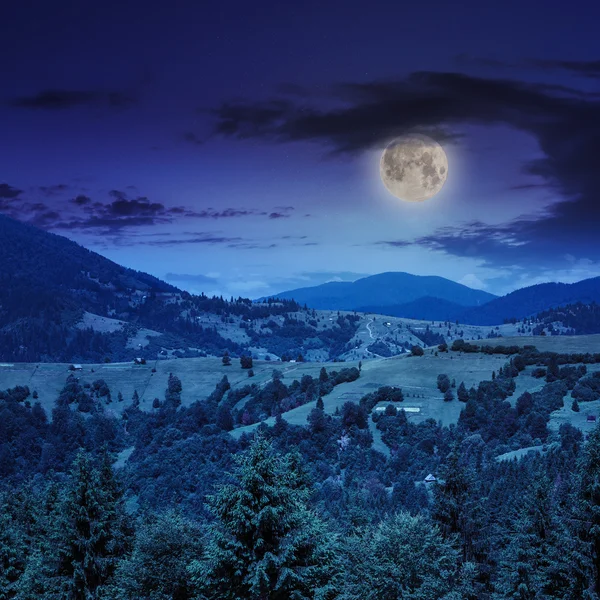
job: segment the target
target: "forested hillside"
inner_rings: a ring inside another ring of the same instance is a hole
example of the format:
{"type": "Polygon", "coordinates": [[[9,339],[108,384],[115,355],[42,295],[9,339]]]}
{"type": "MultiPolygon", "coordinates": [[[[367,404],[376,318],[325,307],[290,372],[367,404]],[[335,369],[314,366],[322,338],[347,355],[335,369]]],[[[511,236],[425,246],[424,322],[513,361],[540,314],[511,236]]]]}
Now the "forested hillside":
{"type": "MultiPolygon", "coordinates": [[[[549,427],[551,414],[571,395],[574,411],[585,404],[597,406],[600,398],[599,354],[560,354],[499,346],[478,349],[463,343],[457,352],[485,352],[507,357],[504,366],[488,380],[470,388],[439,375],[436,384],[445,391],[440,403],[457,402],[464,406],[457,424],[447,427],[433,419],[417,422],[403,408],[405,394],[400,388],[380,387],[332,414],[327,411],[328,395],[339,375],[325,369],[317,380],[298,382],[274,372],[269,386],[248,392],[277,419],[272,427],[260,426],[255,435],[234,439],[228,432],[239,400],[224,377],[209,397],[181,407],[180,394],[187,381],[170,376],[163,396],[150,411],[142,412],[135,397],[119,418],[110,409],[110,402],[100,385],[84,386],[73,373],[57,399],[50,419],[25,385],[0,394],[0,505],[0,589],[4,598],[192,599],[251,598],[308,598],[394,600],[401,598],[491,599],[510,598],[596,598],[600,587],[600,565],[594,549],[598,538],[600,429],[593,429],[586,441],[580,430],[564,422],[558,430],[549,427]],[[280,414],[304,389],[319,398],[304,426],[290,426],[280,414]],[[533,368],[541,371],[542,388],[513,397],[516,386],[533,368]],[[372,423],[389,452],[374,451],[372,423]],[[537,451],[511,461],[504,457],[530,447],[537,451]]],[[[423,357],[406,358],[417,366],[423,357]]]]}
{"type": "Polygon", "coordinates": [[[294,357],[313,348],[322,349],[326,357],[335,357],[344,352],[356,329],[356,320],[352,316],[338,318],[326,327],[318,327],[313,315],[293,301],[254,303],[248,299],[211,297],[184,292],[150,275],[125,268],[63,237],[49,233],[0,215],[0,308],[0,360],[24,362],[90,362],[131,360],[141,355],[146,358],[189,356],[220,356],[226,351],[235,356],[252,353],[251,347],[262,348],[264,353],[294,357]],[[110,321],[111,328],[86,326],[86,314],[100,322],[110,321]],[[298,319],[298,311],[304,311],[303,319],[298,319]]]}

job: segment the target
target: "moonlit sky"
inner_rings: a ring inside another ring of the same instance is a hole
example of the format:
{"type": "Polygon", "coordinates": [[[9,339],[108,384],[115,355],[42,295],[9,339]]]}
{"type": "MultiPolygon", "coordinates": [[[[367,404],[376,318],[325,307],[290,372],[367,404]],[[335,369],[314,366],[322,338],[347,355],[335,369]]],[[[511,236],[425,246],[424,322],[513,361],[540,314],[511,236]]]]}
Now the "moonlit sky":
{"type": "Polygon", "coordinates": [[[147,271],[188,291],[257,297],[287,289],[392,270],[444,276],[497,294],[547,280],[574,281],[600,274],[600,214],[597,179],[600,138],[600,51],[597,33],[600,11],[596,2],[543,3],[524,0],[499,3],[430,1],[426,3],[328,1],[278,2],[75,2],[31,0],[4,7],[0,27],[0,212],[71,238],[127,267],[147,271]],[[449,160],[449,178],[439,195],[422,203],[404,203],[388,193],[379,178],[379,155],[390,139],[409,131],[427,132],[443,145],[449,160]]]}

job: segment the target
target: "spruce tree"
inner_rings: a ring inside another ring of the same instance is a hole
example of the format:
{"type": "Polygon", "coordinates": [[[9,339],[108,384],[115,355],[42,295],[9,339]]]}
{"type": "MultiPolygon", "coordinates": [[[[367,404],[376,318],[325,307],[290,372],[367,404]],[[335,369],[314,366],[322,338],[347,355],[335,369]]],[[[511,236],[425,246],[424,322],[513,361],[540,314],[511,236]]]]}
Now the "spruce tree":
{"type": "Polygon", "coordinates": [[[458,400],[462,402],[467,402],[469,398],[469,395],[465,385],[462,381],[458,387],[457,392],[457,394],[458,400]]]}
{"type": "Polygon", "coordinates": [[[508,522],[501,532],[506,541],[500,542],[504,549],[500,552],[496,586],[497,598],[561,599],[568,597],[578,597],[568,595],[569,581],[569,559],[571,543],[563,521],[554,515],[551,494],[550,480],[542,474],[532,473],[532,482],[528,487],[524,494],[518,494],[515,503],[508,512],[508,522]]]}
{"type": "Polygon", "coordinates": [[[120,488],[114,477],[108,455],[104,455],[100,468],[95,467],[90,456],[82,451],[77,456],[71,472],[71,483],[62,509],[61,519],[62,535],[65,543],[59,550],[59,573],[68,579],[69,597],[75,600],[86,600],[94,598],[116,569],[118,559],[124,555],[127,549],[131,532],[128,527],[120,488]]]}
{"type": "Polygon", "coordinates": [[[260,435],[246,451],[235,457],[237,464],[233,483],[220,486],[214,496],[209,497],[208,502],[215,519],[210,529],[210,538],[204,555],[190,565],[191,578],[201,596],[212,600],[262,599],[285,600],[292,598],[334,598],[337,594],[340,570],[337,555],[336,538],[307,507],[309,492],[293,465],[298,457],[284,457],[275,453],[270,443],[260,435]]]}
{"type": "Polygon", "coordinates": [[[440,525],[441,531],[445,538],[457,536],[461,544],[463,561],[472,561],[477,553],[478,519],[481,508],[477,503],[477,498],[473,491],[473,479],[471,471],[461,463],[458,451],[454,449],[449,455],[442,474],[441,483],[436,483],[434,489],[434,500],[432,514],[434,521],[440,525]]]}
{"type": "Polygon", "coordinates": [[[583,451],[579,467],[579,500],[576,520],[579,524],[579,535],[586,548],[585,554],[588,558],[590,588],[595,594],[600,595],[600,427],[596,427],[590,435],[583,451]]]}

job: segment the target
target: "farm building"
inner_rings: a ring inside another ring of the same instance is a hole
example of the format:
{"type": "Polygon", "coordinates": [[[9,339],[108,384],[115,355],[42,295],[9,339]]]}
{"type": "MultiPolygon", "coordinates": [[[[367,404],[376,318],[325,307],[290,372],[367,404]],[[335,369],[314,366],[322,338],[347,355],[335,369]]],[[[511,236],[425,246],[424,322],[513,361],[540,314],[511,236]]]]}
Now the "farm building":
{"type": "Polygon", "coordinates": [[[427,485],[427,483],[432,483],[437,481],[437,478],[432,474],[428,474],[424,481],[427,485]]]}

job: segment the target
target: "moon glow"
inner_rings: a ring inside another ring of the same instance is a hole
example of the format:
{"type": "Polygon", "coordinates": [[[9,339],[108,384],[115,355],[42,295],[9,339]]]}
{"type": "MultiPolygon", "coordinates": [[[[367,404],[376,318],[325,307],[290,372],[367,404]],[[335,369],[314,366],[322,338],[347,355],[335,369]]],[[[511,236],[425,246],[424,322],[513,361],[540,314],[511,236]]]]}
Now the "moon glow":
{"type": "Polygon", "coordinates": [[[382,181],[389,192],[398,198],[411,202],[418,202],[426,200],[436,195],[442,188],[446,180],[448,172],[448,163],[446,154],[440,145],[434,140],[425,135],[411,134],[396,139],[388,145],[381,156],[380,165],[380,174],[382,181]]]}

